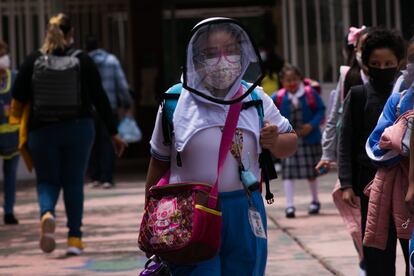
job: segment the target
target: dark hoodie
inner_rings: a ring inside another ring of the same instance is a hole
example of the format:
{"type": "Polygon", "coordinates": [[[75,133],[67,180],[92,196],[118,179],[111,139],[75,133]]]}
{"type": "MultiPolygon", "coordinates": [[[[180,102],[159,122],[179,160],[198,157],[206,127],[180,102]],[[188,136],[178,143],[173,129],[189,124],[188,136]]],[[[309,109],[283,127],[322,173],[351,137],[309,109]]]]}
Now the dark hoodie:
{"type": "Polygon", "coordinates": [[[376,172],[376,168],[368,156],[365,149],[366,142],[369,136],[374,129],[381,114],[385,104],[392,91],[392,87],[375,86],[370,82],[364,85],[353,86],[345,99],[343,109],[343,121],[339,137],[338,152],[338,173],[342,189],[348,187],[352,187],[356,193],[361,196],[365,187],[374,177],[376,172]]]}

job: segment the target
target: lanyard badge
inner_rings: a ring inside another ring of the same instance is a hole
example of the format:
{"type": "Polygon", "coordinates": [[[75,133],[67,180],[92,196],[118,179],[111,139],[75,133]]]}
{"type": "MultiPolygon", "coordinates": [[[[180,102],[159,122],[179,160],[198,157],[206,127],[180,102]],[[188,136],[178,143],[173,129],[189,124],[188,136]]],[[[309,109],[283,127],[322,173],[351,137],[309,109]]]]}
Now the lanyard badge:
{"type": "MultiPolygon", "coordinates": [[[[257,178],[249,169],[244,166],[241,158],[243,147],[243,133],[239,128],[235,134],[234,140],[232,144],[231,151],[232,154],[238,162],[239,166],[240,179],[246,192],[247,197],[249,202],[249,207],[248,211],[249,223],[251,227],[253,233],[257,238],[261,238],[266,239],[266,230],[264,227],[260,212],[255,208],[251,197],[251,193],[259,189],[259,182],[257,178]]],[[[248,166],[250,167],[250,163],[248,166]]]]}
{"type": "Polygon", "coordinates": [[[260,213],[252,206],[248,209],[249,222],[252,229],[253,233],[256,237],[266,239],[266,233],[262,220],[260,213]]]}

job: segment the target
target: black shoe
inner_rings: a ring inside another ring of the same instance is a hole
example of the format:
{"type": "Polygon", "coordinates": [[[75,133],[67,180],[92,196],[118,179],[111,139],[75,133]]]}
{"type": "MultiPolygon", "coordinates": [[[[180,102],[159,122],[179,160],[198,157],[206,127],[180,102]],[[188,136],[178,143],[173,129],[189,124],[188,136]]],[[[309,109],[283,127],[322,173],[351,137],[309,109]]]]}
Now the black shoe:
{"type": "Polygon", "coordinates": [[[296,211],[295,207],[291,206],[293,207],[289,207],[285,209],[286,218],[295,218],[295,209],[296,211]]]}
{"type": "Polygon", "coordinates": [[[19,223],[17,219],[16,218],[13,213],[9,214],[5,214],[4,217],[4,224],[15,225],[19,223]]]}
{"type": "Polygon", "coordinates": [[[308,214],[313,215],[319,214],[320,209],[321,205],[320,202],[311,202],[309,206],[308,214]]]}

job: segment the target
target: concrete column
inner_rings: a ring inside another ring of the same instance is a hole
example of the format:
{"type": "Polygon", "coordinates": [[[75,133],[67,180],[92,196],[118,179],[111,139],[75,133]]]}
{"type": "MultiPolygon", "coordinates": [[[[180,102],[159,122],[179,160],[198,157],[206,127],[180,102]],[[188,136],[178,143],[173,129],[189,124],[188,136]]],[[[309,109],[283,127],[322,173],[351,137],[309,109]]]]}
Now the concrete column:
{"type": "Polygon", "coordinates": [[[318,62],[318,81],[323,82],[324,82],[323,77],[323,63],[322,44],[321,25],[320,4],[320,0],[314,0],[315,9],[316,29],[316,34],[317,48],[318,58],[317,56],[318,62]]]}
{"type": "Polygon", "coordinates": [[[288,9],[287,0],[282,0],[282,7],[283,31],[283,43],[284,59],[286,60],[290,60],[289,51],[289,32],[287,16],[286,17],[288,9]]]}
{"type": "Polygon", "coordinates": [[[378,23],[377,18],[377,0],[371,0],[371,12],[372,22],[372,26],[376,27],[378,23]]]}
{"type": "Polygon", "coordinates": [[[336,50],[337,48],[335,26],[334,3],[334,1],[330,0],[329,3],[329,11],[330,31],[331,51],[332,72],[332,82],[336,82],[337,80],[337,74],[338,68],[336,50]]]}
{"type": "Polygon", "coordinates": [[[302,0],[301,2],[302,8],[302,26],[303,30],[304,50],[304,56],[305,72],[305,76],[309,77],[310,75],[310,71],[309,52],[309,48],[308,29],[308,24],[307,9],[306,0],[302,0]]]}
{"type": "Polygon", "coordinates": [[[295,8],[295,1],[289,1],[288,11],[289,21],[290,44],[291,56],[290,61],[293,65],[298,66],[298,62],[297,41],[296,37],[297,33],[296,23],[295,8]]]}

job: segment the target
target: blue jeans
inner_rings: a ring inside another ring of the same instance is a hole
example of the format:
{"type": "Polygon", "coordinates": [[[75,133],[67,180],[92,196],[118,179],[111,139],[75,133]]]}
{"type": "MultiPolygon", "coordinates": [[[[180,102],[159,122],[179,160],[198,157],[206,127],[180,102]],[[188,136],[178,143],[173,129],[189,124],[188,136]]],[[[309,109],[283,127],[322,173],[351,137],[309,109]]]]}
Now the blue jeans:
{"type": "Polygon", "coordinates": [[[96,131],[95,140],[92,148],[91,157],[89,163],[89,170],[92,181],[98,181],[103,183],[108,182],[113,184],[113,174],[115,165],[116,155],[113,146],[112,142],[111,137],[105,126],[103,122],[99,118],[95,120],[95,133],[96,131]]]}
{"type": "MultiPolygon", "coordinates": [[[[171,266],[172,275],[183,276],[187,275],[196,276],[225,276],[229,275],[240,276],[264,276],[267,257],[267,240],[263,238],[259,238],[254,235],[249,222],[248,214],[249,204],[244,190],[220,193],[220,197],[222,216],[222,227],[221,246],[219,254],[214,258],[192,265],[171,266]]],[[[256,191],[251,194],[251,198],[254,206],[261,216],[264,228],[267,229],[266,215],[262,197],[260,193],[256,191]]]]}
{"type": "Polygon", "coordinates": [[[17,155],[9,159],[4,159],[3,162],[3,167],[4,189],[4,214],[12,214],[13,212],[14,205],[15,201],[16,187],[16,179],[19,156],[17,155]]]}
{"type": "Polygon", "coordinates": [[[94,137],[93,119],[82,119],[63,122],[35,130],[29,133],[29,147],[33,160],[37,178],[37,189],[39,206],[41,215],[49,211],[54,214],[56,205],[61,188],[63,191],[64,202],[67,218],[67,226],[69,230],[68,236],[73,237],[81,237],[82,234],[80,229],[82,224],[84,194],[83,189],[83,183],[91,148],[94,137]]]}

